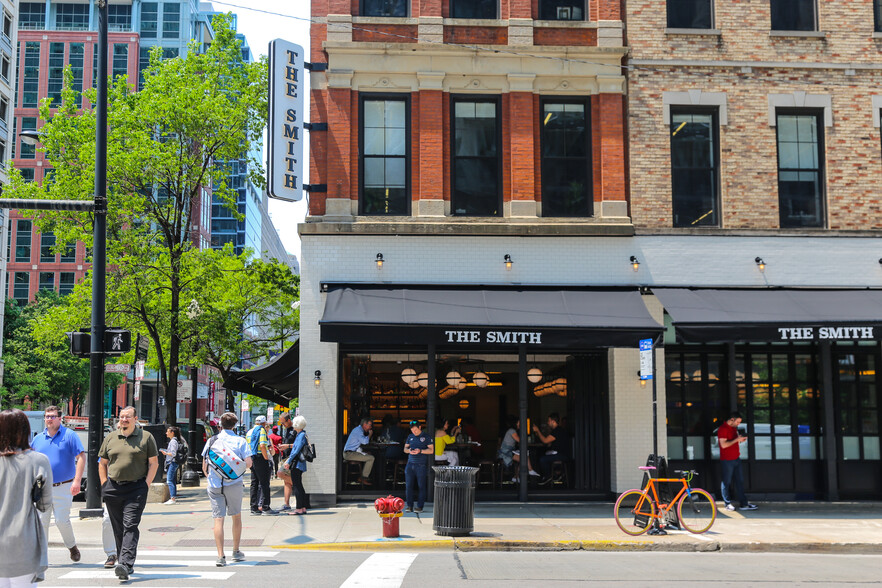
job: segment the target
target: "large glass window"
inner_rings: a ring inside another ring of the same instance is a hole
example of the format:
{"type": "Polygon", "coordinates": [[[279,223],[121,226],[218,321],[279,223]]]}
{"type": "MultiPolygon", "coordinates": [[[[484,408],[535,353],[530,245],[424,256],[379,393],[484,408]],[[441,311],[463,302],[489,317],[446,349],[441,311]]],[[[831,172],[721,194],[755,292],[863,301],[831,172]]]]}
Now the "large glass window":
{"type": "Polygon", "coordinates": [[[29,298],[29,282],[30,276],[28,272],[14,272],[13,299],[21,306],[27,305],[29,298]]]}
{"type": "Polygon", "coordinates": [[[55,290],[55,272],[39,272],[38,291],[49,290],[55,290]]]}
{"type": "Polygon", "coordinates": [[[59,295],[67,295],[71,293],[74,287],[75,283],[75,276],[74,272],[60,272],[59,289],[59,295]]]}
{"type": "Polygon", "coordinates": [[[52,106],[56,108],[60,106],[63,82],[64,64],[64,55],[65,47],[64,43],[56,42],[50,42],[49,47],[48,96],[52,101],[52,106]]]}
{"type": "Polygon", "coordinates": [[[585,9],[585,0],[540,0],[539,9],[539,20],[584,20],[586,12],[585,9]]]}
{"type": "Polygon", "coordinates": [[[672,214],[674,227],[715,226],[719,225],[718,202],[719,168],[718,159],[718,125],[716,112],[698,112],[672,108],[671,115],[672,214]]]}
{"type": "Polygon", "coordinates": [[[588,101],[584,99],[572,100],[546,99],[541,102],[541,141],[542,215],[548,217],[592,216],[592,203],[590,141],[590,132],[588,120],[588,101]]]}
{"type": "Polygon", "coordinates": [[[452,207],[454,215],[473,216],[500,216],[502,204],[500,184],[501,157],[499,130],[500,113],[498,98],[477,99],[470,97],[453,97],[452,102],[453,112],[452,187],[452,207]]]}
{"type": "Polygon", "coordinates": [[[497,0],[450,0],[450,17],[455,18],[478,19],[494,19],[498,18],[497,0]]]}
{"type": "Polygon", "coordinates": [[[879,407],[879,392],[877,386],[877,359],[873,348],[861,349],[853,345],[836,345],[834,372],[838,411],[836,418],[841,435],[840,460],[880,460],[879,407]]]}
{"type": "Polygon", "coordinates": [[[31,261],[31,252],[32,236],[31,231],[32,225],[30,220],[18,220],[16,224],[16,246],[15,261],[27,263],[31,261]]]}
{"type": "Polygon", "coordinates": [[[713,29],[712,8],[713,0],[666,0],[667,14],[667,27],[672,28],[699,29],[713,29]]]}
{"type": "Polygon", "coordinates": [[[180,13],[181,7],[179,2],[171,3],[167,2],[163,4],[163,30],[162,37],[165,39],[177,39],[180,35],[180,13]]]}
{"type": "Polygon", "coordinates": [[[144,2],[141,6],[141,17],[140,32],[142,38],[149,38],[153,39],[157,38],[158,20],[158,2],[144,2]]]}
{"type": "Polygon", "coordinates": [[[408,156],[409,112],[407,99],[402,97],[377,98],[366,96],[362,98],[361,160],[362,190],[361,215],[405,215],[409,213],[408,166],[408,156]]]}
{"type": "Polygon", "coordinates": [[[68,244],[65,248],[65,250],[61,253],[60,262],[65,263],[74,263],[76,260],[76,244],[68,244]]]}
{"type": "Polygon", "coordinates": [[[78,94],[76,100],[77,106],[81,106],[82,98],[79,94],[83,89],[84,61],[84,43],[71,43],[70,47],[69,64],[71,68],[73,78],[72,87],[78,94]]]}
{"type": "Polygon", "coordinates": [[[361,15],[365,16],[388,17],[407,17],[408,9],[409,0],[361,0],[361,15]]]}
{"type": "Polygon", "coordinates": [[[108,5],[108,31],[126,32],[131,30],[132,24],[132,5],[125,4],[121,5],[108,5]]]}
{"type": "Polygon", "coordinates": [[[53,250],[56,244],[56,238],[54,234],[50,232],[45,232],[41,234],[40,262],[55,262],[55,254],[53,250]]]}
{"type": "Polygon", "coordinates": [[[120,76],[127,77],[128,69],[128,45],[123,43],[121,44],[115,43],[113,45],[112,68],[112,76],[115,81],[120,76]]]}
{"type": "Polygon", "coordinates": [[[19,5],[19,23],[18,28],[21,30],[40,30],[45,29],[45,17],[47,4],[44,2],[24,2],[19,5]]]}
{"type": "Polygon", "coordinates": [[[779,209],[780,223],[781,228],[800,227],[823,227],[825,223],[824,198],[824,184],[822,164],[823,156],[823,147],[821,133],[821,113],[791,112],[779,110],[776,116],[777,122],[779,209]]]}
{"type": "Polygon", "coordinates": [[[816,0],[770,0],[771,16],[771,29],[782,31],[816,31],[817,23],[815,9],[816,0]]]}
{"type": "MultiPolygon", "coordinates": [[[[20,145],[19,152],[19,157],[23,159],[35,159],[36,155],[36,145],[27,143],[19,136],[20,145]]],[[[21,129],[23,131],[32,130],[36,130],[37,118],[35,117],[22,117],[21,122],[22,120],[21,129]]]]}
{"type": "Polygon", "coordinates": [[[55,4],[56,16],[56,30],[88,30],[90,4],[71,4],[65,3],[63,4],[55,4]]]}
{"type": "Polygon", "coordinates": [[[27,41],[25,45],[24,59],[22,106],[24,108],[36,108],[38,104],[39,78],[40,42],[27,41]]]}
{"type": "Polygon", "coordinates": [[[665,352],[667,418],[667,455],[670,460],[705,460],[716,446],[714,438],[716,429],[722,422],[725,411],[726,378],[724,356],[720,353],[709,354],[665,352]]]}
{"type": "Polygon", "coordinates": [[[874,32],[882,32],[882,0],[873,0],[874,16],[874,32]]]}

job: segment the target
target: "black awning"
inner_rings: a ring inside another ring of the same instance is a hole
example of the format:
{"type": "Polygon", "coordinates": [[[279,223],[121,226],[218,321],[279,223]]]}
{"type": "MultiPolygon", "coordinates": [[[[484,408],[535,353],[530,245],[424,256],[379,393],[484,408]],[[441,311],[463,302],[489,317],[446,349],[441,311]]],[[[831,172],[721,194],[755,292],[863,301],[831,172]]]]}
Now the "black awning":
{"type": "Polygon", "coordinates": [[[342,287],[329,291],[321,324],[321,341],[361,344],[433,344],[491,348],[526,344],[532,347],[608,347],[637,346],[640,339],[657,337],[663,329],[650,315],[637,290],[430,289],[342,287]]]}
{"type": "Polygon", "coordinates": [[[236,370],[223,382],[223,386],[228,389],[250,394],[283,405],[288,405],[290,401],[298,396],[299,388],[299,339],[284,352],[265,364],[247,371],[240,371],[236,370]]]}
{"type": "Polygon", "coordinates": [[[882,290],[805,290],[695,289],[653,288],[653,293],[658,297],[675,326],[678,340],[689,342],[854,340],[876,340],[882,332],[882,290]]]}

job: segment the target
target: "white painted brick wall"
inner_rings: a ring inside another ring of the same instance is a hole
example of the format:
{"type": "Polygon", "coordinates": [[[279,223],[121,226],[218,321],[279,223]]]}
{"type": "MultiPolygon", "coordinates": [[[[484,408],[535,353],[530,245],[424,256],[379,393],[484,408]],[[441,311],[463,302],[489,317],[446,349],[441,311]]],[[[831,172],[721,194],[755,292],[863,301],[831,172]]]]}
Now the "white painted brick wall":
{"type": "MultiPolygon", "coordinates": [[[[309,422],[308,431],[320,455],[303,479],[308,493],[335,494],[337,447],[337,344],[321,343],[318,322],[324,309],[324,296],[320,292],[321,282],[412,284],[536,285],[779,286],[882,287],[882,268],[877,261],[882,255],[876,239],[844,237],[722,236],[550,237],[368,236],[307,235],[302,238],[300,395],[302,412],[309,422]],[[503,255],[510,254],[515,262],[511,271],[504,269],[503,255]],[[315,389],[312,376],[317,368],[322,372],[321,387],[315,389]],[[764,273],[759,272],[753,258],[761,256],[767,265],[764,273]],[[639,272],[632,271],[629,259],[634,254],[640,261],[639,272]],[[375,265],[376,253],[382,253],[386,262],[380,271],[375,265]]],[[[636,468],[644,462],[651,446],[650,405],[651,389],[639,387],[637,353],[633,350],[615,350],[610,356],[613,489],[622,489],[640,480],[636,468]]],[[[663,358],[659,354],[659,451],[665,453],[663,358]]],[[[650,311],[661,323],[661,307],[647,296],[650,311]]]]}

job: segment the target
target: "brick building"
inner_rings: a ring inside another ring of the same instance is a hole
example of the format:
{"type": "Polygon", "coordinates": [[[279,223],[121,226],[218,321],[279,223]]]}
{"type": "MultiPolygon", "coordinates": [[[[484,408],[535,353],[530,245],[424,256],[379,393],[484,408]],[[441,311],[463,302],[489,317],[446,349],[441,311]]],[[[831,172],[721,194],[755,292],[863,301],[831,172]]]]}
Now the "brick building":
{"type": "Polygon", "coordinates": [[[879,192],[882,181],[880,70],[877,57],[882,30],[882,7],[878,1],[777,0],[733,3],[710,0],[630,0],[627,4],[629,181],[631,214],[643,280],[664,306],[668,331],[665,338],[667,454],[675,463],[694,463],[714,486],[718,478],[714,431],[727,412],[737,407],[744,415],[749,441],[742,451],[749,492],[755,497],[860,498],[875,496],[882,487],[879,476],[880,332],[882,271],[877,241],[882,227],[879,192]]]}
{"type": "MultiPolygon", "coordinates": [[[[382,437],[399,435],[412,419],[433,421],[466,419],[482,442],[481,450],[458,450],[461,458],[480,464],[480,497],[604,497],[635,482],[635,470],[652,446],[651,386],[639,385],[638,339],[660,334],[661,308],[653,301],[647,309],[639,292],[641,274],[634,271],[626,166],[624,47],[621,3],[617,0],[474,0],[386,1],[314,0],[310,63],[327,63],[327,71],[312,70],[309,123],[328,122],[328,131],[311,131],[309,214],[299,229],[302,240],[300,410],[308,418],[311,440],[324,448],[304,479],[314,504],[363,493],[356,465],[341,459],[346,436],[365,416],[375,421],[376,432],[387,415],[394,425],[382,437]],[[547,482],[513,483],[517,471],[495,458],[498,440],[508,432],[508,416],[521,417],[523,440],[531,425],[544,424],[552,412],[572,434],[556,461],[536,447],[532,466],[548,476],[547,482]]],[[[400,451],[375,447],[374,487],[402,490],[400,451]]]]}

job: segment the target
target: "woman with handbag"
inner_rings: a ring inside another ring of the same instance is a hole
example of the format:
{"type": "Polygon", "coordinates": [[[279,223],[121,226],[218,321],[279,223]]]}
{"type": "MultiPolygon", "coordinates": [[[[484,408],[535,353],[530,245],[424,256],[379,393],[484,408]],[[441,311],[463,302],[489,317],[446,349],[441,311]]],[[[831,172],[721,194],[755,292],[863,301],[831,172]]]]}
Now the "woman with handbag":
{"type": "MultiPolygon", "coordinates": [[[[284,462],[289,457],[297,434],[292,425],[292,419],[289,412],[281,414],[279,421],[282,434],[282,440],[279,446],[282,453],[281,458],[284,462]]],[[[283,487],[284,504],[279,510],[280,512],[291,510],[290,501],[293,491],[293,484],[290,470],[283,467],[279,467],[277,477],[283,480],[283,487]]]]}
{"type": "Polygon", "coordinates": [[[176,498],[177,494],[176,487],[176,478],[179,465],[176,460],[177,455],[179,448],[184,446],[185,444],[180,432],[180,428],[176,426],[167,427],[166,435],[169,440],[167,448],[159,451],[165,455],[166,482],[169,489],[170,499],[162,504],[167,505],[172,505],[176,503],[176,498]]]}
{"type": "Polygon", "coordinates": [[[293,420],[292,426],[296,435],[291,452],[284,465],[284,469],[291,472],[291,476],[296,507],[292,514],[302,515],[306,513],[306,494],[302,482],[302,476],[307,470],[307,460],[302,454],[307,447],[311,448],[308,441],[308,438],[305,432],[306,420],[302,415],[298,415],[293,420]]]}
{"type": "Polygon", "coordinates": [[[43,580],[45,571],[48,567],[48,543],[38,512],[45,512],[52,507],[52,492],[53,482],[50,463],[48,457],[29,448],[30,426],[27,416],[21,410],[13,409],[0,412],[0,497],[0,530],[0,588],[13,588],[36,587],[36,582],[43,580]]]}

